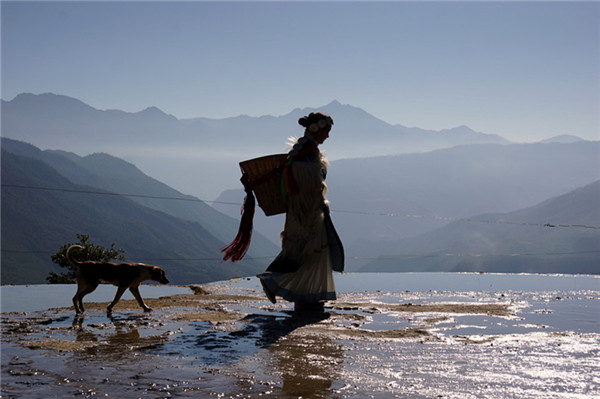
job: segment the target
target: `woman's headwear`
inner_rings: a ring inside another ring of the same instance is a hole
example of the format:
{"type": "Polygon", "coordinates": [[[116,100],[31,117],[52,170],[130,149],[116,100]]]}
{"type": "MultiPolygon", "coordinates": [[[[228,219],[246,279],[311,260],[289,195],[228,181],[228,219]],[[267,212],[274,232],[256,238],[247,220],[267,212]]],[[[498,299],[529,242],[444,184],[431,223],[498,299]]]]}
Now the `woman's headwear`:
{"type": "Polygon", "coordinates": [[[299,119],[298,122],[301,126],[305,127],[307,131],[311,133],[315,133],[324,128],[328,126],[332,126],[334,123],[332,118],[328,115],[319,112],[317,113],[312,113],[299,119]]]}

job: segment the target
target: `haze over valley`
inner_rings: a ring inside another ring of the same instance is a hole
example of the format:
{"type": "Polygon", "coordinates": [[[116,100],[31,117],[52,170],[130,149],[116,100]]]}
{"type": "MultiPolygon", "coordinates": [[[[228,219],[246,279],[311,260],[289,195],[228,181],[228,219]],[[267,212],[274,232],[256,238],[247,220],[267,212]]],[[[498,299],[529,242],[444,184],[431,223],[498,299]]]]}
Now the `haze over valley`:
{"type": "Polygon", "coordinates": [[[134,114],[116,110],[98,110],[74,98],[47,93],[39,95],[22,94],[9,101],[2,101],[2,136],[27,142],[44,149],[61,149],[83,155],[98,152],[105,152],[129,161],[151,176],[181,191],[206,200],[215,200],[224,190],[238,187],[240,161],[268,154],[286,152],[288,137],[303,135],[303,130],[297,123],[299,117],[316,110],[330,114],[336,123],[330,137],[323,149],[330,160],[421,152],[463,144],[490,143],[508,143],[502,137],[473,131],[464,125],[440,131],[433,131],[387,124],[361,109],[335,101],[315,108],[297,108],[284,115],[255,117],[242,116],[220,119],[197,118],[180,120],[152,106],[134,114]]]}
{"type": "Polygon", "coordinates": [[[10,101],[2,101],[2,183],[11,185],[131,194],[125,197],[46,191],[3,186],[2,217],[2,248],[13,252],[3,252],[3,281],[24,283],[33,278],[40,283],[53,266],[47,254],[79,233],[93,233],[105,246],[115,241],[132,258],[167,259],[177,281],[210,281],[236,275],[252,275],[263,269],[278,250],[278,236],[283,224],[283,216],[266,218],[259,209],[255,217],[255,235],[247,262],[239,265],[219,264],[219,249],[235,236],[243,194],[239,180],[239,161],[268,154],[286,152],[286,137],[302,135],[297,118],[316,109],[331,114],[335,122],[330,138],[322,147],[331,162],[327,179],[333,220],[345,245],[348,271],[470,270],[598,273],[599,219],[600,142],[580,140],[574,132],[535,143],[511,143],[499,136],[476,132],[465,126],[436,131],[387,124],[361,109],[335,101],[321,107],[296,109],[283,116],[177,119],[153,107],[138,113],[97,110],[74,98],[52,94],[23,94],[10,101]],[[589,225],[596,228],[569,227],[551,231],[550,224],[589,225]],[[30,276],[19,270],[24,261],[37,266],[30,276]],[[512,242],[524,234],[532,243],[512,242]],[[498,223],[482,224],[500,219],[514,224],[498,223]],[[524,254],[506,260],[507,253],[524,254]],[[556,252],[568,252],[563,256],[546,255],[556,252]]]}

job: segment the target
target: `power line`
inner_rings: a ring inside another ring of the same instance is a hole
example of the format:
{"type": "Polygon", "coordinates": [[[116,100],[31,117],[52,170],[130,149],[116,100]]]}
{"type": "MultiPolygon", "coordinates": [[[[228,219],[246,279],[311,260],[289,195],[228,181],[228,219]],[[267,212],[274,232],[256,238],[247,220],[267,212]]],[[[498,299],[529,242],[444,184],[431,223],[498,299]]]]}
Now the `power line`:
{"type": "Polygon", "coordinates": [[[46,187],[36,186],[30,186],[10,184],[1,184],[2,187],[13,188],[29,189],[33,190],[54,191],[59,192],[78,193],[100,195],[130,197],[153,199],[174,200],[194,202],[207,202],[205,201],[191,197],[177,197],[159,196],[139,194],[130,194],[116,193],[104,191],[96,191],[75,189],[57,188],[46,187]]]}
{"type": "Polygon", "coordinates": [[[332,212],[343,213],[377,216],[398,217],[420,219],[430,219],[444,221],[454,221],[478,223],[489,224],[501,224],[518,225],[536,227],[542,227],[553,228],[557,227],[566,228],[575,228],[600,229],[600,227],[580,224],[560,224],[544,223],[546,224],[539,223],[523,222],[500,220],[492,220],[471,218],[453,217],[449,217],[430,215],[398,214],[400,213],[373,212],[361,211],[332,210],[332,212]]]}
{"type": "MultiPolygon", "coordinates": [[[[600,254],[600,249],[593,251],[552,252],[528,253],[492,254],[477,254],[455,253],[427,253],[405,254],[373,257],[347,256],[348,259],[359,260],[384,261],[387,260],[399,260],[420,259],[440,257],[507,257],[530,256],[562,256],[573,255],[600,254]]],[[[128,261],[146,261],[150,262],[171,261],[222,261],[222,257],[194,258],[142,258],[134,257],[128,261]]],[[[1,249],[1,252],[20,254],[43,254],[50,255],[56,253],[52,251],[30,250],[21,250],[1,249]]],[[[245,257],[244,260],[254,260],[273,259],[276,255],[271,256],[251,257],[245,257]]]]}
{"type": "MultiPolygon", "coordinates": [[[[129,260],[122,262],[145,261],[209,261],[222,261],[222,257],[192,258],[142,258],[134,257],[129,260]]],[[[53,255],[57,252],[50,250],[20,250],[4,249],[4,248],[0,251],[4,253],[21,254],[34,254],[53,255]]],[[[244,257],[245,260],[250,260],[271,259],[275,257],[275,255],[271,256],[252,257],[248,256],[244,257]]]]}
{"type": "MultiPolygon", "coordinates": [[[[376,212],[345,210],[332,209],[331,212],[359,215],[411,218],[416,219],[426,219],[444,221],[454,221],[489,224],[500,224],[517,225],[534,227],[557,228],[580,228],[600,230],[600,226],[595,226],[580,224],[573,224],[537,223],[497,220],[491,220],[471,218],[437,216],[433,215],[425,215],[405,214],[389,212],[376,212]]],[[[193,197],[181,197],[161,196],[138,194],[115,193],[104,191],[99,191],[33,186],[10,184],[1,184],[1,187],[62,192],[86,194],[142,198],[150,199],[169,200],[206,203],[241,206],[243,204],[239,203],[211,200],[204,200],[193,197]]]]}
{"type": "Polygon", "coordinates": [[[430,253],[408,254],[402,254],[385,256],[371,257],[361,257],[349,256],[350,259],[361,260],[376,260],[380,261],[391,260],[402,260],[417,259],[441,257],[471,257],[475,258],[480,257],[507,257],[530,256],[554,256],[575,255],[579,255],[600,253],[600,249],[595,251],[585,251],[563,252],[552,252],[530,253],[493,254],[476,254],[454,253],[430,253]]]}

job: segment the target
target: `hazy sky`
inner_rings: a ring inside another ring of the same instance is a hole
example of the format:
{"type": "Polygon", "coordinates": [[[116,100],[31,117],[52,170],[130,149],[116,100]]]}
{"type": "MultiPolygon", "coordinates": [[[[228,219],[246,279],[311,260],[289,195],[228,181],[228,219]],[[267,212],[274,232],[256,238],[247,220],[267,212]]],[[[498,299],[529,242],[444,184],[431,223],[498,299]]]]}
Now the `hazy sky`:
{"type": "Polygon", "coordinates": [[[291,2],[2,2],[2,98],[9,101],[21,92],[63,94],[77,98],[96,108],[136,112],[153,105],[179,118],[277,115],[285,114],[298,107],[318,107],[335,100],[358,107],[389,123],[439,130],[465,124],[478,131],[499,134],[514,141],[533,141],[561,134],[573,134],[589,139],[600,139],[600,85],[599,2],[291,2]]]}

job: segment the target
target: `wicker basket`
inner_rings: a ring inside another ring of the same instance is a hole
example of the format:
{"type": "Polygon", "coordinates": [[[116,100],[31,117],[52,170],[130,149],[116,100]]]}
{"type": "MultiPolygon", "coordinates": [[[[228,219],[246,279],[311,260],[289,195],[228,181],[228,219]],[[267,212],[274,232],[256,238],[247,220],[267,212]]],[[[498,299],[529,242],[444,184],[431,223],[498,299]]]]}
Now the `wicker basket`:
{"type": "Polygon", "coordinates": [[[281,188],[282,171],[287,159],[287,154],[277,154],[257,158],[240,162],[240,167],[242,171],[248,178],[258,201],[258,204],[267,216],[285,213],[287,206],[286,199],[281,188]]]}

